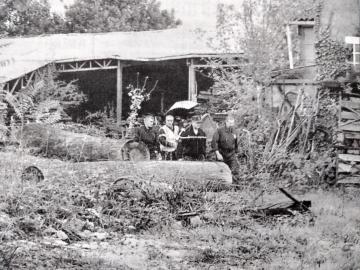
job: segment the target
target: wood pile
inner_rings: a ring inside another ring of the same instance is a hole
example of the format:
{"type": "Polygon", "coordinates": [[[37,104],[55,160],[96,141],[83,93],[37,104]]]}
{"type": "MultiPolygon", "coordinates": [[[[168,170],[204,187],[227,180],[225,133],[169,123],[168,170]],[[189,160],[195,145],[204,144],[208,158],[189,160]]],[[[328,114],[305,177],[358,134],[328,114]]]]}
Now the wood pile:
{"type": "Polygon", "coordinates": [[[337,140],[336,144],[337,150],[337,165],[336,178],[338,184],[355,184],[360,185],[360,94],[341,92],[339,99],[339,116],[337,140]]]}
{"type": "Polygon", "coordinates": [[[269,153],[269,159],[281,150],[287,151],[294,146],[296,141],[296,150],[305,155],[307,153],[312,151],[314,146],[309,135],[314,131],[314,125],[319,106],[319,98],[313,99],[306,96],[302,88],[300,88],[296,94],[296,98],[295,104],[289,100],[289,94],[295,94],[294,92],[283,93],[279,87],[280,91],[283,95],[283,102],[280,108],[276,127],[267,146],[269,153]],[[284,110],[285,107],[290,107],[289,111],[284,110]]]}

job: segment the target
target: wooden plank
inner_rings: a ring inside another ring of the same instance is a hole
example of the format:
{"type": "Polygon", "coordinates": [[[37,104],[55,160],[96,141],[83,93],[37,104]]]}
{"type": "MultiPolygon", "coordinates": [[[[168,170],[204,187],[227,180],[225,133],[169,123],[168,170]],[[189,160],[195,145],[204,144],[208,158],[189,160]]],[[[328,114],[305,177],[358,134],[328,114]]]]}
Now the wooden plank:
{"type": "Polygon", "coordinates": [[[291,25],[307,26],[313,26],[315,25],[315,21],[303,21],[297,20],[299,21],[292,21],[288,24],[291,25]]]}
{"type": "Polygon", "coordinates": [[[117,66],[110,66],[106,67],[96,67],[84,68],[74,69],[58,70],[59,74],[60,73],[75,72],[88,71],[103,70],[106,70],[117,69],[117,66]]]}
{"type": "Polygon", "coordinates": [[[123,91],[122,87],[123,81],[123,73],[122,75],[123,68],[120,60],[118,60],[117,63],[117,85],[116,83],[117,95],[116,112],[117,122],[120,123],[122,118],[122,99],[123,91]]]}
{"type": "Polygon", "coordinates": [[[360,155],[360,151],[359,150],[349,149],[348,151],[347,149],[347,154],[358,155],[360,155]]]}
{"type": "Polygon", "coordinates": [[[355,165],[347,164],[339,162],[338,165],[338,173],[345,173],[358,174],[360,171],[360,167],[355,165]]]}
{"type": "Polygon", "coordinates": [[[352,125],[360,125],[360,119],[352,119],[354,120],[343,121],[345,122],[341,121],[339,124],[339,126],[340,128],[345,126],[352,125]]]}
{"type": "Polygon", "coordinates": [[[344,120],[356,120],[356,119],[360,120],[360,112],[358,116],[356,113],[352,112],[345,111],[341,111],[341,119],[344,120]]]}
{"type": "Polygon", "coordinates": [[[274,85],[316,85],[320,83],[314,80],[308,79],[279,79],[272,83],[274,85]]]}
{"type": "Polygon", "coordinates": [[[193,67],[196,68],[215,68],[213,69],[220,68],[231,68],[243,66],[243,64],[194,64],[193,67]]]}
{"type": "Polygon", "coordinates": [[[335,147],[335,148],[344,150],[348,150],[359,151],[359,155],[360,153],[360,147],[345,146],[345,145],[338,144],[333,146],[335,147]]]}
{"type": "Polygon", "coordinates": [[[345,131],[343,132],[345,139],[355,139],[360,140],[360,133],[348,131],[345,131]]]}
{"type": "Polygon", "coordinates": [[[352,95],[351,97],[350,95],[350,100],[349,101],[353,102],[360,103],[360,97],[358,96],[352,95]]]}
{"type": "Polygon", "coordinates": [[[340,130],[343,131],[359,132],[360,132],[360,125],[353,124],[349,124],[344,126],[339,127],[340,130]]]}
{"type": "Polygon", "coordinates": [[[350,97],[356,97],[360,98],[360,94],[354,93],[350,93],[352,92],[348,93],[343,93],[343,96],[350,97]]]}
{"type": "Polygon", "coordinates": [[[342,103],[342,107],[347,107],[357,110],[355,109],[360,109],[360,102],[348,101],[344,101],[343,99],[342,103]]]}
{"type": "Polygon", "coordinates": [[[338,163],[338,172],[341,173],[350,173],[351,171],[351,169],[352,165],[342,163],[338,163]]]}
{"type": "Polygon", "coordinates": [[[346,177],[336,182],[338,183],[335,183],[341,185],[343,184],[360,185],[360,175],[359,177],[353,176],[348,176],[350,177],[346,177]]]}
{"type": "Polygon", "coordinates": [[[339,154],[338,157],[340,160],[354,162],[360,162],[360,155],[343,154],[342,154],[339,154]]]}
{"type": "Polygon", "coordinates": [[[360,37],[356,36],[346,36],[345,38],[345,42],[349,44],[360,44],[360,37]]]}

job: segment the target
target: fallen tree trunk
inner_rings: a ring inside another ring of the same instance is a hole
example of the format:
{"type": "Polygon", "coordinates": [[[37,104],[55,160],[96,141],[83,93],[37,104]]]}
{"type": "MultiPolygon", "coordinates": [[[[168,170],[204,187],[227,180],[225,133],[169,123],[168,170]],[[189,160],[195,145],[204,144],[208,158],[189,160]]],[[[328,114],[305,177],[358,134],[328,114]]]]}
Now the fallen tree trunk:
{"type": "MultiPolygon", "coordinates": [[[[199,183],[201,186],[221,183],[228,184],[232,184],[232,178],[231,171],[225,163],[219,162],[183,161],[142,161],[138,162],[118,161],[84,162],[77,163],[38,157],[33,156],[22,153],[0,152],[0,159],[3,160],[5,170],[0,173],[0,178],[11,179],[15,183],[19,180],[24,172],[34,173],[34,170],[26,169],[31,166],[38,168],[43,176],[32,183],[47,181],[68,181],[72,183],[79,181],[99,182],[107,182],[112,183],[121,178],[124,178],[136,181],[156,182],[170,184],[186,182],[199,183]]],[[[22,177],[28,182],[32,182],[31,178],[22,177]]]]}
{"type": "Polygon", "coordinates": [[[59,158],[63,160],[70,160],[79,162],[86,161],[113,160],[125,160],[129,159],[138,161],[139,160],[149,160],[150,158],[148,150],[144,144],[125,140],[118,140],[106,138],[90,136],[90,135],[66,131],[46,125],[38,124],[30,124],[25,126],[18,134],[18,139],[25,148],[30,148],[37,154],[41,154],[42,156],[59,158]]]}
{"type": "Polygon", "coordinates": [[[136,181],[153,182],[158,182],[172,185],[184,182],[189,182],[203,186],[207,185],[209,189],[213,189],[220,184],[232,184],[232,178],[231,171],[225,163],[219,162],[182,161],[141,161],[136,163],[124,161],[105,161],[101,162],[96,162],[66,163],[52,167],[46,166],[39,164],[35,165],[43,172],[45,179],[54,180],[60,176],[63,177],[67,174],[70,179],[73,178],[79,179],[86,178],[95,178],[108,179],[114,181],[120,178],[124,178],[136,181]]]}

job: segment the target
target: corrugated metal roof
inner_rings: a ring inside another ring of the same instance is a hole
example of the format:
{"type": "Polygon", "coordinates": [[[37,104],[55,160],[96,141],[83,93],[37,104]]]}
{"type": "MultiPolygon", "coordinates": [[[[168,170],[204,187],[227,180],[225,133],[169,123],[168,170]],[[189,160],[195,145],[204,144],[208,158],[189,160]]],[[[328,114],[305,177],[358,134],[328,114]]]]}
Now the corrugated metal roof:
{"type": "Polygon", "coordinates": [[[190,58],[198,56],[215,55],[226,53],[236,53],[240,54],[243,52],[223,52],[213,49],[208,43],[209,38],[201,37],[197,32],[185,29],[178,28],[158,31],[94,33],[61,34],[21,38],[4,39],[0,39],[0,63],[7,62],[7,65],[0,65],[0,83],[14,79],[50,63],[57,62],[75,61],[97,59],[111,58],[127,60],[150,61],[156,61],[170,59],[190,58]]]}

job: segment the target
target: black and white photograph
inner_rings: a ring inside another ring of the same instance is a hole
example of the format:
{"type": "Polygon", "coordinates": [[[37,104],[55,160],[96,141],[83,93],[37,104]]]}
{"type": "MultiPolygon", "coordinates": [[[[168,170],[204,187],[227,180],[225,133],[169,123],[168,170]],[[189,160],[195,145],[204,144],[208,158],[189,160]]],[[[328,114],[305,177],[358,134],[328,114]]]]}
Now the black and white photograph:
{"type": "Polygon", "coordinates": [[[32,0],[0,0],[0,270],[27,269],[146,270],[360,270],[360,0],[32,0]]]}

